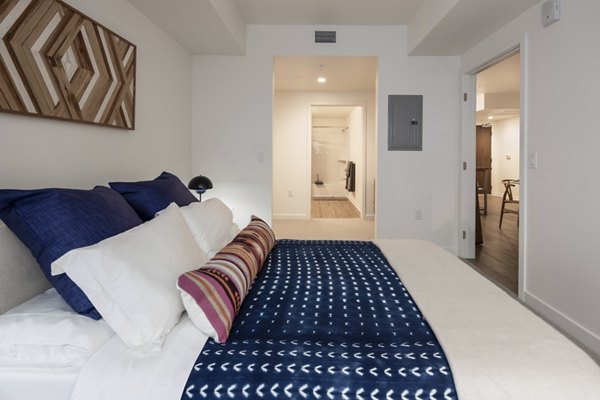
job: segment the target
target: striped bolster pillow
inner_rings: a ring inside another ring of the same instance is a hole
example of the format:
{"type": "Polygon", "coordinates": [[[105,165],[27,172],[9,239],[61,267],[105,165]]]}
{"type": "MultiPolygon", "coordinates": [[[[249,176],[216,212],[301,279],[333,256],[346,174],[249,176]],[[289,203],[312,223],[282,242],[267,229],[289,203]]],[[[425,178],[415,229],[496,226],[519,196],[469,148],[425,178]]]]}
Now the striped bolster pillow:
{"type": "Polygon", "coordinates": [[[185,307],[191,320],[197,328],[219,343],[225,343],[229,335],[234,320],[248,291],[256,276],[260,271],[269,253],[275,244],[275,235],[269,226],[258,217],[252,216],[251,222],[226,246],[213,257],[207,264],[200,268],[186,273],[180,276],[177,283],[185,307]]]}

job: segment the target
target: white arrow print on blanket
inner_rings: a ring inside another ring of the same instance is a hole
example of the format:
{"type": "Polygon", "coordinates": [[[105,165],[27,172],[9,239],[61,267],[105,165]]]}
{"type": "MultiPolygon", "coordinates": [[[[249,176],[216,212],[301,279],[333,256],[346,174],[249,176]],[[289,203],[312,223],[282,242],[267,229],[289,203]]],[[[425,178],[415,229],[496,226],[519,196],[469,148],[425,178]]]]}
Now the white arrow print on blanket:
{"type": "Polygon", "coordinates": [[[291,388],[292,390],[293,384],[290,383],[284,388],[284,392],[287,396],[291,398],[292,397],[292,393],[290,392],[291,388]]]}
{"type": "Polygon", "coordinates": [[[208,384],[205,384],[200,390],[199,392],[202,397],[206,398],[207,396],[206,391],[208,388],[208,384]]]}
{"type": "Polygon", "coordinates": [[[303,397],[303,398],[307,398],[307,393],[304,391],[308,388],[308,384],[304,384],[304,385],[300,387],[299,392],[303,397]]]}
{"type": "Polygon", "coordinates": [[[233,384],[227,389],[227,393],[230,398],[233,398],[234,396],[234,391],[237,386],[237,384],[233,384]]]}
{"type": "Polygon", "coordinates": [[[257,387],[256,392],[261,398],[264,397],[264,392],[263,394],[262,390],[265,386],[265,384],[260,384],[258,388],[257,387]]]}
{"type": "Polygon", "coordinates": [[[321,398],[321,395],[317,393],[321,390],[321,386],[319,385],[317,385],[313,390],[313,394],[317,399],[321,398]]]}
{"type": "Polygon", "coordinates": [[[220,384],[214,389],[214,393],[217,398],[221,398],[221,394],[220,391],[223,386],[224,385],[220,384]]]}
{"type": "Polygon", "coordinates": [[[364,400],[364,397],[362,397],[362,393],[364,393],[364,389],[362,388],[361,388],[357,391],[356,396],[359,400],[364,400]]]}

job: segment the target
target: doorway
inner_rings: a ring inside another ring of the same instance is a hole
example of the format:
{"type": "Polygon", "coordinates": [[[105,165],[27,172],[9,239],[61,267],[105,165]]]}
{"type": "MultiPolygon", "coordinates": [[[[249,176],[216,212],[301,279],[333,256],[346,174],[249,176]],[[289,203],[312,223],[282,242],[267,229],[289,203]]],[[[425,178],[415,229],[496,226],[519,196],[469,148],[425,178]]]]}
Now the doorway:
{"type": "MultiPolygon", "coordinates": [[[[358,210],[358,218],[338,218],[334,215],[319,222],[319,230],[326,221],[336,221],[332,226],[346,226],[338,232],[340,237],[351,230],[348,224],[354,224],[360,229],[367,225],[369,232],[364,235],[372,238],[374,234],[374,191],[376,172],[376,91],[377,57],[336,56],[279,56],[274,58],[273,129],[273,216],[274,226],[306,226],[291,220],[310,222],[313,217],[313,196],[345,198],[351,207],[358,210]],[[328,141],[348,137],[345,150],[337,151],[331,167],[321,166],[313,170],[312,160],[315,147],[322,150],[329,145],[320,138],[320,143],[313,143],[313,135],[329,135],[328,141]],[[348,181],[349,162],[353,162],[354,178],[348,181]],[[345,187],[350,183],[354,184],[353,191],[345,187]]],[[[285,231],[297,236],[291,229],[285,231]]]]}
{"type": "Polygon", "coordinates": [[[360,218],[363,207],[363,187],[364,175],[361,167],[364,163],[364,124],[363,107],[357,106],[311,106],[311,218],[360,218]]]}
{"type": "Polygon", "coordinates": [[[521,152],[520,109],[521,88],[520,81],[520,54],[518,50],[476,74],[476,132],[475,147],[477,200],[475,208],[476,222],[482,229],[475,234],[475,257],[470,260],[471,264],[481,272],[513,294],[517,296],[519,285],[519,203],[520,169],[521,152]]]}

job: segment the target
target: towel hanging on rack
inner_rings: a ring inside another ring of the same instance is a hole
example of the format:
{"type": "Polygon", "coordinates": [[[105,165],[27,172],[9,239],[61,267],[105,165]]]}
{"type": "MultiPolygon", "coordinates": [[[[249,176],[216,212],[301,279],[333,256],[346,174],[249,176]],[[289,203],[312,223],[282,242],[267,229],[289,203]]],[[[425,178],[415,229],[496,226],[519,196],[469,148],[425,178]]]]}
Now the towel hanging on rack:
{"type": "Polygon", "coordinates": [[[355,163],[351,161],[349,161],[346,168],[346,183],[345,187],[347,191],[352,192],[356,191],[355,190],[355,163]]]}

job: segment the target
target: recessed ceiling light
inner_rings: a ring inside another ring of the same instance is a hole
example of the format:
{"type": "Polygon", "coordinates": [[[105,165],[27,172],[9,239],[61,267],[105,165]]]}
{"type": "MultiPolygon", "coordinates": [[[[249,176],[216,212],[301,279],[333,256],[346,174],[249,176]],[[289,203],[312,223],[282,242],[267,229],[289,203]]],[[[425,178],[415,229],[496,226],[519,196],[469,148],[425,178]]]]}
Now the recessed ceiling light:
{"type": "Polygon", "coordinates": [[[492,116],[488,116],[488,120],[492,120],[495,118],[492,116]]]}
{"type": "Polygon", "coordinates": [[[324,84],[326,81],[326,79],[323,73],[324,64],[320,64],[319,67],[319,75],[317,79],[317,82],[321,84],[324,84]]]}

